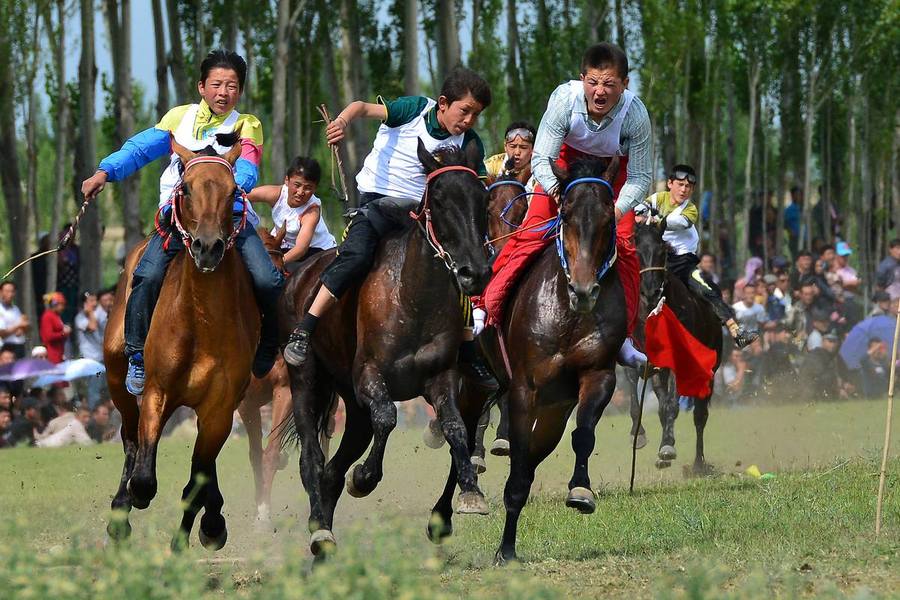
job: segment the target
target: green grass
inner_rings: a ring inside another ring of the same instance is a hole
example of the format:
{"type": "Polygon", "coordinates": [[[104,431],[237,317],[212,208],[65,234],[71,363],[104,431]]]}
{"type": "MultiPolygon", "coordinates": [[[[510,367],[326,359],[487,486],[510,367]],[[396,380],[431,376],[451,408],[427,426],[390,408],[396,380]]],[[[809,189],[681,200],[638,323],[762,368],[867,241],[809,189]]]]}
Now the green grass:
{"type": "Polygon", "coordinates": [[[30,598],[172,598],[236,596],[258,598],[431,598],[488,597],[513,598],[604,597],[714,598],[821,597],[895,597],[900,595],[900,462],[895,451],[890,466],[882,536],[874,542],[873,523],[885,404],[878,402],[753,407],[713,411],[707,433],[707,455],[721,475],[713,479],[683,480],[681,467],[693,458],[693,427],[689,414],[677,422],[679,458],[671,469],[658,472],[653,466],[660,425],[652,414],[646,418],[651,444],[639,453],[636,495],[626,493],[630,459],[627,417],[605,417],[598,429],[598,447],[590,468],[601,497],[595,515],[579,515],[561,505],[572,462],[567,436],[539,470],[532,498],[520,521],[518,552],[524,563],[503,569],[491,566],[503,525],[502,488],[506,473],[505,459],[488,457],[489,471],[480,479],[493,511],[489,517],[455,517],[455,536],[441,547],[432,546],[423,535],[428,512],[442,486],[449,461],[446,452],[424,449],[418,430],[396,431],[389,447],[384,481],[372,496],[358,501],[345,496],[339,505],[335,533],[340,547],[337,556],[323,568],[310,569],[305,521],[308,505],[293,461],[275,480],[272,527],[260,529],[254,522],[253,492],[244,440],[228,442],[218,464],[229,528],[229,544],[215,555],[198,548],[195,530],[190,551],[173,557],[167,544],[180,516],[179,497],[187,475],[191,439],[165,439],[159,454],[159,494],[149,510],[133,512],[133,539],[120,547],[102,546],[109,502],[119,477],[122,450],[116,445],[54,450],[18,449],[0,452],[4,474],[0,480],[0,596],[30,598]],[[741,474],[751,463],[777,475],[764,482],[741,474]]]}

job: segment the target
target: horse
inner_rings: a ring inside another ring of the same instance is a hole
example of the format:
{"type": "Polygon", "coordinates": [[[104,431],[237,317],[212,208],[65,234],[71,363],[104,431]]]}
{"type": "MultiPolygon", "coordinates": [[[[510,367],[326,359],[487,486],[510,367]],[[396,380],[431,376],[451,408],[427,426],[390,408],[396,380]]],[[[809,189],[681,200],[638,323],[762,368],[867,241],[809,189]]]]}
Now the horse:
{"type": "Polygon", "coordinates": [[[191,463],[190,476],[182,494],[184,508],[181,523],[171,543],[175,551],[187,545],[194,521],[201,508],[205,511],[200,523],[199,538],[204,547],[219,550],[227,541],[227,526],[221,512],[224,501],[217,480],[216,457],[231,431],[233,414],[249,382],[253,357],[260,333],[260,317],[248,272],[236,249],[231,247],[241,225],[233,225],[232,209],[236,188],[232,168],[242,149],[236,142],[224,156],[219,156],[210,148],[197,155],[171,139],[172,148],[184,165],[183,177],[173,198],[172,216],[188,251],[174,256],[166,274],[145,347],[146,382],[140,404],[125,388],[127,361],[124,351],[124,313],[132,275],[148,241],[131,250],[117,288],[117,298],[109,318],[103,346],[110,394],[123,419],[122,434],[125,457],[120,483],[111,504],[113,511],[107,530],[113,540],[130,536],[131,527],[127,517],[132,507],[146,509],[157,492],[156,463],[158,442],[166,420],[178,406],[190,406],[198,415],[198,431],[191,463]]]}
{"type": "MultiPolygon", "coordinates": [[[[716,359],[713,372],[720,366],[723,354],[723,340],[722,327],[709,302],[688,290],[681,280],[666,270],[669,247],[662,237],[663,232],[656,226],[643,224],[635,228],[635,243],[641,266],[640,277],[641,303],[639,317],[644,322],[650,309],[658,305],[662,297],[686,329],[699,341],[716,352],[716,359]]],[[[653,377],[653,385],[659,399],[659,416],[662,427],[662,436],[658,453],[657,468],[668,467],[676,457],[674,430],[674,424],[679,412],[678,397],[670,381],[671,373],[666,370],[653,377]]],[[[695,474],[707,474],[710,469],[705,460],[703,436],[709,413],[709,401],[712,395],[712,382],[707,397],[695,399],[693,416],[696,433],[696,452],[692,469],[695,474]]],[[[635,422],[631,433],[640,435],[635,422]]],[[[632,419],[637,419],[636,409],[632,409],[632,419]]]]}
{"type": "Polygon", "coordinates": [[[551,165],[563,191],[559,216],[555,222],[556,246],[546,248],[522,279],[513,294],[499,333],[489,330],[484,341],[491,349],[489,357],[497,372],[507,373],[498,358],[504,345],[517,350],[509,354],[509,414],[510,472],[503,495],[506,514],[502,540],[495,559],[499,564],[516,558],[516,535],[519,516],[527,500],[537,467],[560,442],[569,415],[577,406],[576,427],[571,437],[576,459],[566,504],[583,512],[592,512],[595,506],[588,471],[588,459],[594,448],[596,426],[615,389],[615,358],[627,334],[623,289],[613,265],[615,257],[615,223],[612,182],[619,166],[617,158],[608,163],[595,159],[580,159],[567,170],[551,165]]]}
{"type": "MultiPolygon", "coordinates": [[[[452,496],[458,479],[460,490],[458,512],[486,514],[488,509],[469,456],[480,407],[464,421],[457,404],[459,384],[457,356],[464,325],[459,293],[475,295],[485,287],[490,272],[483,244],[486,231],[486,190],[475,172],[480,160],[475,146],[439,148],[432,156],[420,141],[417,154],[426,172],[426,192],[407,229],[387,235],[381,242],[370,273],[321,318],[311,344],[313,358],[300,367],[289,366],[295,425],[301,448],[300,475],[310,501],[310,549],[318,560],[337,545],[332,531],[334,511],[346,479],[347,492],[358,498],[371,493],[382,478],[384,453],[388,437],[396,424],[395,402],[422,396],[434,407],[450,449],[452,464],[444,496],[452,496]],[[327,464],[316,440],[334,390],[345,400],[346,422],[341,444],[327,464]],[[348,469],[375,439],[366,460],[348,475],[348,469]]],[[[334,250],[317,254],[293,274],[280,304],[283,341],[287,339],[291,324],[304,314],[317,291],[319,275],[336,254],[334,250]]],[[[445,516],[443,534],[449,525],[449,517],[441,504],[441,514],[445,516]]]]}

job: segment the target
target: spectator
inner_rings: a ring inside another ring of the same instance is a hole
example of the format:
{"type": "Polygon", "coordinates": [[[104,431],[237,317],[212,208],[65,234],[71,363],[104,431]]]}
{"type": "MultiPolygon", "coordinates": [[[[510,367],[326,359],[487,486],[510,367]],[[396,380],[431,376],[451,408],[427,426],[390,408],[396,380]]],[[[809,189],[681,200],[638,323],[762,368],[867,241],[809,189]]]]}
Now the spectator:
{"type": "Polygon", "coordinates": [[[810,252],[803,250],[796,255],[794,266],[790,273],[789,278],[790,289],[794,298],[798,298],[803,280],[808,276],[813,274],[813,257],[810,252]]]}
{"type": "Polygon", "coordinates": [[[822,337],[821,345],[808,353],[802,365],[800,373],[800,381],[809,399],[814,401],[822,399],[836,399],[842,395],[842,385],[838,374],[839,368],[837,355],[839,344],[839,337],[833,333],[828,333],[822,337]]]}
{"type": "Polygon", "coordinates": [[[17,408],[22,412],[14,418],[9,430],[8,437],[9,445],[16,446],[21,444],[34,445],[36,433],[39,433],[43,429],[44,423],[41,417],[39,403],[37,399],[32,397],[26,397],[19,403],[17,408]]]}
{"type": "Polygon", "coordinates": [[[799,297],[792,305],[786,313],[785,325],[792,334],[794,342],[798,348],[805,347],[808,330],[811,326],[810,312],[811,312],[815,303],[817,295],[817,288],[814,282],[808,281],[801,286],[799,297]]]}
{"type": "Polygon", "coordinates": [[[787,272],[790,265],[790,263],[785,257],[781,256],[774,256],[771,260],[771,270],[773,274],[779,275],[787,272]]]}
{"type": "Polygon", "coordinates": [[[767,384],[772,383],[786,375],[793,375],[796,349],[790,342],[790,337],[789,333],[781,322],[771,323],[771,329],[766,332],[766,340],[768,347],[764,356],[764,379],[767,384]]]}
{"type": "Polygon", "coordinates": [[[733,403],[740,399],[743,391],[744,382],[747,370],[747,365],[742,351],[735,348],[732,351],[730,358],[724,365],[722,369],[723,373],[723,379],[727,396],[733,403]]]}
{"type": "Polygon", "coordinates": [[[717,271],[716,257],[709,253],[703,253],[700,257],[700,261],[698,265],[701,272],[702,277],[718,285],[720,281],[717,271]]]}
{"type": "Polygon", "coordinates": [[[880,289],[885,291],[894,299],[900,298],[900,239],[896,238],[890,241],[889,246],[889,254],[879,264],[876,271],[876,284],[880,289]]]}
{"type": "Polygon", "coordinates": [[[765,309],[768,321],[782,321],[786,315],[786,306],[782,298],[777,295],[778,290],[777,286],[778,280],[778,276],[771,274],[766,274],[763,279],[766,288],[765,309]]]}
{"type": "MultiPolygon", "coordinates": [[[[80,263],[80,249],[73,239],[64,249],[57,253],[57,275],[56,288],[65,298],[66,304],[59,313],[64,323],[72,323],[77,309],[77,302],[80,285],[79,267],[80,263]]],[[[60,239],[64,236],[70,224],[66,222],[60,230],[60,239]]]]}
{"type": "Polygon", "coordinates": [[[99,362],[103,362],[103,340],[106,324],[106,313],[99,307],[97,296],[87,291],[83,296],[82,310],[76,315],[75,320],[76,337],[81,357],[95,360],[99,362]]]}
{"type": "MultiPolygon", "coordinates": [[[[0,347],[0,366],[12,364],[16,361],[16,355],[14,350],[5,346],[0,347]]],[[[13,396],[21,396],[23,388],[23,381],[10,381],[8,382],[3,382],[3,389],[13,396]]]]}
{"type": "Polygon", "coordinates": [[[798,251],[802,244],[800,238],[803,207],[803,195],[802,191],[799,187],[795,186],[790,189],[791,203],[784,210],[784,226],[788,234],[788,242],[791,253],[794,257],[798,257],[798,251]]]}
{"type": "Polygon", "coordinates": [[[63,411],[61,415],[49,423],[46,429],[36,438],[36,446],[41,447],[61,447],[69,445],[89,445],[93,443],[85,428],[90,419],[90,412],[85,408],[80,408],[74,413],[70,411],[72,405],[68,405],[64,408],[57,404],[58,409],[63,411]],[[57,426],[53,427],[56,422],[57,426]]]}
{"type": "Polygon", "coordinates": [[[736,314],[736,319],[745,330],[760,331],[766,319],[766,315],[764,307],[755,301],[755,286],[744,286],[741,302],[733,303],[732,307],[736,314]]]}
{"type": "Polygon", "coordinates": [[[827,313],[818,309],[814,309],[811,314],[812,329],[809,334],[807,339],[806,348],[808,352],[822,347],[824,337],[829,331],[831,324],[830,315],[827,313]]]}
{"type": "Polygon", "coordinates": [[[860,360],[860,384],[862,395],[866,398],[879,398],[888,392],[889,362],[886,344],[881,339],[874,338],[869,340],[866,355],[860,360]]]}
{"type": "Polygon", "coordinates": [[[9,389],[4,385],[0,385],[0,409],[12,410],[12,395],[9,389]]]}
{"type": "Polygon", "coordinates": [[[99,305],[97,310],[98,318],[104,321],[108,320],[108,316],[111,311],[115,298],[115,288],[110,288],[99,291],[97,295],[98,303],[99,305]]]}
{"type": "Polygon", "coordinates": [[[31,327],[28,319],[15,304],[16,291],[17,291],[15,283],[11,281],[5,281],[0,284],[0,339],[4,348],[8,348],[14,351],[17,359],[24,358],[25,354],[25,335],[31,327]]]}
{"type": "Polygon", "coordinates": [[[723,279],[720,284],[720,288],[722,292],[723,301],[727,304],[733,304],[735,300],[734,299],[734,288],[735,282],[730,279],[723,279]]]}
{"type": "Polygon", "coordinates": [[[763,262],[761,258],[754,256],[747,260],[745,267],[744,276],[735,283],[734,290],[736,295],[741,295],[745,286],[753,286],[762,278],[763,272],[763,262]]]}
{"type": "Polygon", "coordinates": [[[45,297],[45,304],[46,308],[41,318],[40,329],[41,339],[47,350],[47,360],[55,364],[63,361],[64,357],[65,342],[71,332],[71,328],[63,323],[61,316],[66,308],[66,298],[59,292],[52,292],[45,297]]]}
{"type": "Polygon", "coordinates": [[[9,438],[10,429],[12,421],[12,412],[7,408],[0,407],[0,449],[11,446],[8,438],[9,438]]]}
{"type": "Polygon", "coordinates": [[[793,297],[791,293],[789,276],[786,272],[782,272],[777,275],[776,283],[776,287],[773,293],[782,303],[787,311],[793,303],[793,297]]]}
{"type": "Polygon", "coordinates": [[[841,241],[837,243],[834,260],[831,263],[831,272],[835,274],[840,281],[844,289],[852,291],[857,289],[861,283],[856,270],[849,266],[847,257],[851,255],[852,251],[846,242],[841,241]]]}
{"type": "Polygon", "coordinates": [[[91,414],[91,418],[86,427],[87,433],[95,442],[100,443],[111,440],[115,433],[115,428],[111,427],[110,418],[110,411],[107,404],[103,403],[96,405],[91,414]]]}
{"type": "Polygon", "coordinates": [[[885,291],[878,290],[874,293],[873,298],[874,307],[867,317],[884,316],[892,316],[896,314],[892,307],[892,303],[891,296],[885,291]]]}

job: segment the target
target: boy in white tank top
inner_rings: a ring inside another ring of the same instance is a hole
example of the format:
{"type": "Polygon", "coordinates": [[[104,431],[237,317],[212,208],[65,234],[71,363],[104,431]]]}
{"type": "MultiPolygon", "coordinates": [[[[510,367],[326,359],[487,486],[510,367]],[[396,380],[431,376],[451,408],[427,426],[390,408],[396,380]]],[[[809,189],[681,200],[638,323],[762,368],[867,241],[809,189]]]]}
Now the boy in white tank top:
{"type": "Polygon", "coordinates": [[[335,247],[336,243],[324,220],[321,200],[315,195],[321,176],[321,167],[315,159],[299,156],[293,160],[286,173],[283,185],[265,185],[256,187],[249,195],[251,201],[265,203],[272,207],[273,237],[283,226],[285,230],[282,246],[285,270],[290,273],[294,272],[303,260],[319,252],[335,247]]]}

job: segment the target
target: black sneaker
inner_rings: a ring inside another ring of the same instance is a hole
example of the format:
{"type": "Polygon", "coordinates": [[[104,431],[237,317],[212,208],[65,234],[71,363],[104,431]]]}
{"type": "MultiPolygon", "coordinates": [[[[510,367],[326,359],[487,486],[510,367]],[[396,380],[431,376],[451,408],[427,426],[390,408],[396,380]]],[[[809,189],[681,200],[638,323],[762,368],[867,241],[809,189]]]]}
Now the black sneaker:
{"type": "Polygon", "coordinates": [[[739,327],[737,333],[733,337],[736,345],[742,349],[751,344],[759,338],[759,333],[754,330],[748,332],[743,329],[743,327],[739,327]]]}
{"type": "Polygon", "coordinates": [[[309,350],[309,341],[310,333],[303,329],[298,328],[291,333],[287,344],[283,351],[283,355],[286,362],[291,365],[297,367],[301,366],[306,362],[309,350]]]}
{"type": "Polygon", "coordinates": [[[466,361],[460,361],[459,365],[462,372],[478,385],[492,391],[499,389],[499,384],[493,374],[487,366],[481,359],[479,355],[472,360],[466,361]]]}

